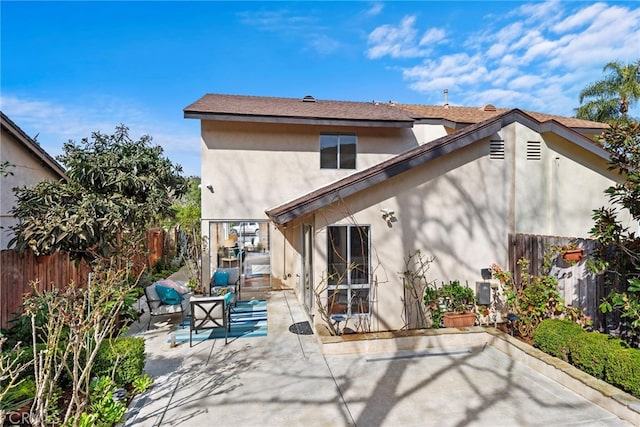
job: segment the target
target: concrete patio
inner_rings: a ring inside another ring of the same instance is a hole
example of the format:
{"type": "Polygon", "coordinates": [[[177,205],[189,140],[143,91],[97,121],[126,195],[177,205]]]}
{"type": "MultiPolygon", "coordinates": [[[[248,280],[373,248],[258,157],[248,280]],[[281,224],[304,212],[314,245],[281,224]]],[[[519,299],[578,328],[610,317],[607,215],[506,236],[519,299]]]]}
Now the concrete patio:
{"type": "Polygon", "coordinates": [[[624,420],[510,357],[493,346],[459,346],[447,348],[353,354],[324,354],[317,336],[306,334],[304,312],[291,290],[281,290],[252,295],[268,301],[268,337],[231,339],[227,346],[222,339],[205,341],[190,347],[188,343],[171,348],[169,341],[171,328],[180,318],[158,322],[147,331],[145,323],[132,327],[131,334],[145,337],[147,356],[146,372],[156,380],[154,386],[133,401],[127,414],[126,426],[402,426],[631,426],[635,424],[624,420]]]}

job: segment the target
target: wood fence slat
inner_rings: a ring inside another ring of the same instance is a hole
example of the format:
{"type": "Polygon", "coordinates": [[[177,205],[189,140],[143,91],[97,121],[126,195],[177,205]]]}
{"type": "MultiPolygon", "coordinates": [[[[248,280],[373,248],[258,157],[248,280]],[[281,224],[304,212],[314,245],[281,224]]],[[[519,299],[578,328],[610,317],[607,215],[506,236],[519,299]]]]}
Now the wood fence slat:
{"type": "Polygon", "coordinates": [[[508,267],[516,283],[522,283],[522,272],[517,260],[527,259],[531,262],[529,272],[533,275],[549,274],[555,276],[558,280],[558,289],[566,304],[581,308],[587,315],[591,316],[596,326],[600,324],[602,316],[598,309],[599,302],[603,296],[603,278],[588,271],[585,262],[589,254],[594,252],[597,244],[595,240],[581,238],[524,234],[518,233],[508,235],[509,246],[508,267]],[[545,254],[554,246],[560,246],[574,244],[584,249],[585,257],[576,264],[570,264],[564,261],[559,255],[554,261],[550,272],[543,271],[544,259],[545,254]]]}
{"type": "Polygon", "coordinates": [[[21,313],[23,309],[23,299],[25,294],[30,294],[32,290],[30,284],[35,280],[39,281],[38,290],[51,290],[55,287],[63,288],[73,281],[77,283],[86,283],[90,267],[84,262],[80,264],[81,268],[77,268],[74,261],[70,259],[68,254],[62,253],[57,253],[50,256],[38,257],[31,252],[18,253],[13,250],[1,250],[0,255],[0,328],[6,328],[10,326],[10,321],[16,317],[16,313],[21,313]]]}
{"type": "MultiPolygon", "coordinates": [[[[1,250],[0,255],[0,328],[8,328],[10,320],[14,318],[16,313],[22,313],[23,299],[24,295],[31,292],[30,283],[38,279],[38,290],[43,291],[50,291],[56,287],[63,288],[72,282],[82,285],[86,285],[91,267],[88,263],[82,262],[78,264],[65,253],[55,253],[49,256],[38,257],[30,251],[18,253],[14,250],[1,250]]],[[[147,234],[147,247],[153,248],[153,257],[141,255],[135,259],[135,265],[132,273],[137,274],[148,266],[153,264],[165,256],[175,256],[175,249],[168,244],[172,251],[168,253],[165,241],[165,231],[161,229],[150,229],[147,234]]]]}

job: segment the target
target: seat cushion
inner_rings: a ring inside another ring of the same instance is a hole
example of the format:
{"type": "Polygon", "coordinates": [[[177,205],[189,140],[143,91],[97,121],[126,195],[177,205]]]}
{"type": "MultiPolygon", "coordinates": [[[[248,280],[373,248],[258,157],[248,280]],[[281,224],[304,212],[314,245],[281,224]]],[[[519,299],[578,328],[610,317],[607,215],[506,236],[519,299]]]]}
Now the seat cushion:
{"type": "MultiPolygon", "coordinates": [[[[229,276],[228,277],[228,282],[225,284],[231,285],[235,285],[239,280],[240,276],[240,272],[238,267],[231,267],[227,268],[220,268],[216,269],[216,273],[219,272],[227,272],[229,276]]],[[[214,275],[215,277],[215,272],[214,275]]]]}
{"type": "Polygon", "coordinates": [[[182,298],[180,294],[174,288],[160,285],[161,284],[156,284],[155,288],[160,298],[161,304],[172,305],[178,305],[182,303],[182,298]]]}
{"type": "Polygon", "coordinates": [[[175,289],[180,295],[185,294],[189,292],[189,289],[185,286],[178,282],[174,281],[170,279],[162,279],[155,282],[156,286],[158,284],[162,286],[169,287],[175,289]]]}
{"type": "Polygon", "coordinates": [[[229,281],[229,273],[225,271],[226,272],[220,271],[216,271],[214,274],[214,278],[213,285],[216,286],[227,286],[227,285],[229,281]]]}

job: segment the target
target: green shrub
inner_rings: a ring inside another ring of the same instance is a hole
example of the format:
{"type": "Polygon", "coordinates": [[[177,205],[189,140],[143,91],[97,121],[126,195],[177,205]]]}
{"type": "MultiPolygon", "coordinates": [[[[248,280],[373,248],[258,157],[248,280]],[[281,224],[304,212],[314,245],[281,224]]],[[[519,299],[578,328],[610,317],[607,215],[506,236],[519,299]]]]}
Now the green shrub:
{"type": "Polygon", "coordinates": [[[570,363],[584,372],[600,379],[605,379],[605,371],[610,355],[619,349],[625,346],[623,341],[612,337],[606,334],[595,332],[587,332],[575,336],[569,341],[570,363]]]}
{"type": "Polygon", "coordinates": [[[114,339],[105,340],[102,344],[94,362],[92,370],[92,376],[97,377],[112,377],[118,387],[130,384],[137,378],[141,376],[143,372],[145,361],[144,348],[144,339],[139,337],[119,337],[114,339]]]}
{"type": "Polygon", "coordinates": [[[92,382],[90,390],[89,401],[87,407],[88,412],[83,412],[78,419],[76,424],[80,427],[93,427],[97,426],[102,427],[113,426],[121,422],[127,408],[124,403],[114,399],[113,394],[116,388],[115,384],[110,378],[100,377],[92,382]]]}
{"type": "Polygon", "coordinates": [[[576,336],[585,332],[580,325],[572,321],[564,319],[544,319],[538,326],[534,332],[533,337],[533,345],[548,354],[569,362],[569,342],[576,336]]]}
{"type": "Polygon", "coordinates": [[[147,390],[152,386],[154,381],[151,377],[145,374],[134,380],[132,384],[134,392],[137,394],[141,394],[147,390]]]}
{"type": "Polygon", "coordinates": [[[34,378],[27,378],[29,379],[24,379],[7,391],[2,400],[0,400],[0,410],[8,411],[8,412],[17,410],[20,407],[34,398],[36,389],[34,378]]]}
{"type": "Polygon", "coordinates": [[[606,382],[619,388],[639,398],[640,398],[640,350],[629,348],[619,348],[612,352],[607,362],[607,366],[605,372],[605,378],[606,382]]]}

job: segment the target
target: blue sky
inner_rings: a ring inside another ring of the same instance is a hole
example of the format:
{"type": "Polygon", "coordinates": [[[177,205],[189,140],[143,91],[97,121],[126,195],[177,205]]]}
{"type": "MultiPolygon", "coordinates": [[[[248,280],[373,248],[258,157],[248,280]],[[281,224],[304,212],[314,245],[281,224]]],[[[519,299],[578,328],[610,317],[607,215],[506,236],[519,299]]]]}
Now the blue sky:
{"type": "MultiPolygon", "coordinates": [[[[443,89],[448,89],[449,104],[468,106],[497,105],[571,116],[578,105],[578,93],[589,83],[603,78],[602,67],[611,60],[630,62],[640,59],[640,2],[592,2],[580,1],[492,2],[436,1],[388,2],[213,2],[126,2],[16,2],[0,1],[0,108],[29,135],[35,137],[50,154],[57,156],[66,140],[78,141],[96,131],[110,134],[119,123],[127,125],[133,138],[146,134],[164,148],[166,156],[183,167],[186,175],[200,175],[199,120],[183,119],[183,108],[207,93],[292,97],[311,95],[319,99],[358,101],[392,101],[415,104],[443,104],[443,89]]],[[[630,113],[640,117],[638,106],[630,113]]]]}

